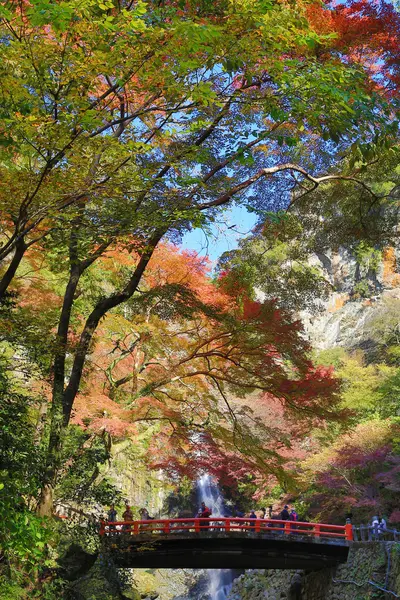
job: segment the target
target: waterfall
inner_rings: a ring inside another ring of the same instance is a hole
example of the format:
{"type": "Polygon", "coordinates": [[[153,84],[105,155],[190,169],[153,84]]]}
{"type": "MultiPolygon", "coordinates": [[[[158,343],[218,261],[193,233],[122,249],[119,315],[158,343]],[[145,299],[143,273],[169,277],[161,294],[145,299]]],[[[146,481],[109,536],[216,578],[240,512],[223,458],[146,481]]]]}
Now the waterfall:
{"type": "MultiPolygon", "coordinates": [[[[226,516],[228,511],[225,505],[224,500],[217,485],[208,474],[204,474],[198,481],[198,490],[199,502],[204,502],[212,511],[212,517],[226,516]]],[[[225,600],[230,590],[233,580],[233,572],[228,569],[209,569],[207,572],[209,580],[208,592],[211,600],[225,600]]]]}

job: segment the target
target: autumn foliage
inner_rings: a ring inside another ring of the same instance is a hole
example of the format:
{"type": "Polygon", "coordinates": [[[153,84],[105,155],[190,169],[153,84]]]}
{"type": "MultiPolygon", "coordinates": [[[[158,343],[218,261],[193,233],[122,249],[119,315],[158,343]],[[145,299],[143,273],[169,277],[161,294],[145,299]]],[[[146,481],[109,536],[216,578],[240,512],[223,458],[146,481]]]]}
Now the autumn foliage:
{"type": "Polygon", "coordinates": [[[371,89],[387,94],[389,97],[398,96],[398,88],[400,81],[400,53],[399,46],[400,24],[400,15],[391,2],[371,2],[363,0],[353,0],[349,2],[341,3],[330,2],[325,4],[315,3],[309,5],[307,9],[307,15],[317,31],[323,34],[330,34],[334,37],[332,44],[336,49],[345,54],[353,64],[363,64],[369,73],[371,82],[371,89]]]}
{"type": "MultiPolygon", "coordinates": [[[[36,1],[8,3],[0,7],[2,120],[0,126],[0,299],[9,320],[2,328],[11,362],[21,362],[30,389],[41,386],[46,425],[40,432],[47,447],[40,502],[43,513],[51,513],[52,491],[62,470],[63,444],[71,422],[90,432],[139,439],[144,429],[154,428],[154,449],[159,435],[172,439],[180,463],[180,445],[191,459],[181,464],[196,463],[195,436],[200,430],[221,470],[231,471],[234,457],[256,473],[284,477],[282,451],[300,421],[311,428],[344,418],[338,407],[340,387],[331,370],[314,366],[299,322],[269,294],[267,301],[256,301],[248,281],[228,289],[223,280],[211,281],[208,262],[174,246],[188,230],[211,227],[233,200],[263,217],[290,202],[294,188],[308,192],[343,180],[370,195],[374,192],[358,180],[358,167],[349,158],[367,145],[373,155],[381,139],[389,150],[397,137],[395,85],[398,79],[398,16],[387,3],[355,2],[340,5],[244,1],[164,2],[36,1]],[[255,417],[251,406],[270,402],[282,406],[283,429],[262,415],[255,417]]],[[[306,270],[290,282],[307,280],[306,270]]],[[[275,283],[280,279],[279,266],[275,270],[275,283]]]]}
{"type": "MultiPolygon", "coordinates": [[[[315,367],[309,359],[309,347],[302,334],[301,324],[272,302],[239,302],[209,278],[209,261],[170,245],[161,245],[154,255],[139,294],[134,299],[135,313],[130,315],[131,308],[111,314],[102,322],[92,349],[84,386],[75,403],[72,422],[96,432],[106,431],[115,439],[128,437],[134,440],[144,428],[152,427],[154,432],[149,459],[153,468],[164,468],[178,480],[181,475],[198,476],[212,455],[211,472],[227,483],[237,481],[245,471],[283,477],[288,431],[294,440],[313,424],[322,424],[327,419],[343,418],[335,407],[338,397],[338,384],[330,369],[315,367]],[[271,410],[275,413],[273,421],[268,417],[271,410]],[[282,414],[281,426],[277,417],[282,414]]],[[[106,263],[108,273],[135,260],[123,249],[110,251],[98,264],[99,271],[106,263]]]]}

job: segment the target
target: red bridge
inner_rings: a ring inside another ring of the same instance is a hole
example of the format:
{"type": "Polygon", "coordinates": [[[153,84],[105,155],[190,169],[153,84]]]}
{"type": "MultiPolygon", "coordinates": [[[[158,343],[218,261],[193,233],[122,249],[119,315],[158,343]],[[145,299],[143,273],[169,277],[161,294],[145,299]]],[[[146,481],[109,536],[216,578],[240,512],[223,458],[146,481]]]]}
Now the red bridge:
{"type": "Polygon", "coordinates": [[[277,568],[316,570],[346,561],[350,544],[353,539],[352,524],[342,526],[326,524],[260,519],[215,517],[211,518],[162,519],[158,520],[135,521],[101,522],[100,534],[103,540],[104,549],[112,558],[116,566],[131,568],[277,568]]]}

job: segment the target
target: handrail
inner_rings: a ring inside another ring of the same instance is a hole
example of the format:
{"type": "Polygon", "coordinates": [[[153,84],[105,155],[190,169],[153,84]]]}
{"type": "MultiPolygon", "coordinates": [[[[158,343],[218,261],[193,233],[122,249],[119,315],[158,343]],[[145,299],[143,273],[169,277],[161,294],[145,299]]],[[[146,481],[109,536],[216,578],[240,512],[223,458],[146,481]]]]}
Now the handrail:
{"type": "Polygon", "coordinates": [[[319,538],[324,537],[340,538],[349,541],[353,541],[353,529],[351,524],[341,525],[335,525],[319,523],[313,523],[274,519],[258,519],[231,517],[194,517],[190,518],[139,520],[110,522],[101,520],[100,535],[119,535],[128,533],[131,535],[168,533],[172,534],[184,531],[199,533],[203,531],[241,531],[249,533],[276,532],[287,535],[292,534],[303,534],[319,538]]]}
{"type": "Polygon", "coordinates": [[[389,541],[391,540],[396,541],[400,541],[400,532],[396,529],[390,528],[382,529],[376,526],[360,524],[361,525],[353,526],[353,530],[354,540],[363,542],[382,541],[389,541]]]}

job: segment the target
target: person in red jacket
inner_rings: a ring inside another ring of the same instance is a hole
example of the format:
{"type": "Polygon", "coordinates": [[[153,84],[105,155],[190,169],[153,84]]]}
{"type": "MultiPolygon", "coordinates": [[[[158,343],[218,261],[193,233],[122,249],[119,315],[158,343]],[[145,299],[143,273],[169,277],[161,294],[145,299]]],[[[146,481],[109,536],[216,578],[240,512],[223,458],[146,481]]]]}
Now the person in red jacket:
{"type": "MultiPolygon", "coordinates": [[[[202,502],[201,505],[200,509],[198,513],[198,517],[201,518],[207,519],[211,516],[212,512],[211,509],[206,506],[204,502],[202,502]]],[[[203,528],[208,527],[209,523],[208,521],[200,521],[200,526],[203,528]]]]}
{"type": "Polygon", "coordinates": [[[199,511],[198,516],[204,518],[208,518],[211,516],[212,512],[205,504],[203,501],[201,504],[201,507],[199,511]]]}

